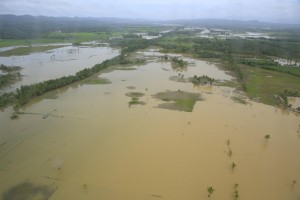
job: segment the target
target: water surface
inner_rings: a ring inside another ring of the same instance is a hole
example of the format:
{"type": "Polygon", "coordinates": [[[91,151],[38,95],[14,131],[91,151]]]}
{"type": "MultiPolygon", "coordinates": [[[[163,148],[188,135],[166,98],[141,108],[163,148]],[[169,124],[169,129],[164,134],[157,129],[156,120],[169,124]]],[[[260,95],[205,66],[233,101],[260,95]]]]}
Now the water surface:
{"type": "Polygon", "coordinates": [[[14,84],[9,87],[2,89],[6,92],[13,91],[18,88],[22,85],[27,85],[61,77],[75,74],[79,71],[83,69],[92,67],[96,64],[103,62],[105,60],[110,59],[118,55],[119,51],[115,49],[108,47],[100,47],[78,46],[68,46],[45,52],[35,53],[28,55],[20,56],[0,57],[0,63],[5,65],[12,66],[20,66],[24,69],[21,72],[22,76],[22,80],[14,84]]]}
{"type": "MultiPolygon", "coordinates": [[[[293,180],[300,181],[300,126],[300,118],[296,114],[249,100],[247,105],[237,103],[230,98],[236,95],[234,88],[209,86],[195,86],[191,83],[172,82],[168,77],[178,74],[173,71],[170,63],[151,62],[130,71],[116,70],[99,76],[108,79],[113,83],[102,85],[76,85],[62,89],[52,94],[57,99],[40,97],[26,106],[23,111],[34,114],[22,115],[20,119],[12,121],[9,118],[11,111],[7,109],[0,113],[0,174],[1,180],[0,195],[23,183],[28,183],[49,188],[52,192],[50,199],[83,199],[132,200],[151,199],[190,200],[207,199],[207,187],[212,186],[216,189],[211,199],[233,200],[234,184],[239,184],[240,199],[249,200],[268,200],[299,199],[300,187],[299,183],[293,184],[293,180]],[[201,94],[205,100],[197,102],[192,113],[156,108],[161,101],[153,98],[152,95],[166,90],[175,91],[179,90],[201,94]],[[140,92],[145,95],[139,98],[147,104],[128,107],[131,98],[125,95],[129,92],[140,92]],[[40,114],[49,112],[49,116],[44,120],[40,114]],[[233,161],[237,165],[234,170],[230,167],[233,161]],[[265,140],[265,134],[270,134],[271,139],[265,140]],[[230,148],[233,155],[228,154],[230,148]],[[229,146],[226,140],[230,140],[229,146]]],[[[210,73],[220,79],[229,77],[213,65],[200,61],[184,58],[196,64],[189,66],[186,73],[195,74],[210,73]],[[201,70],[211,67],[210,71],[201,70]]]]}

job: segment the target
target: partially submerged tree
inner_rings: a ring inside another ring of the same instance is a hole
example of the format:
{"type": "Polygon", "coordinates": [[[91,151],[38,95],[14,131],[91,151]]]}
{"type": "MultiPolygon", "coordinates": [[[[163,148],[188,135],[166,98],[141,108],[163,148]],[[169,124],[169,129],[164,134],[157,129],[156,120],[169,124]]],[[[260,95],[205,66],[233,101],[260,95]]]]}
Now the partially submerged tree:
{"type": "Polygon", "coordinates": [[[208,194],[209,199],[215,190],[212,186],[210,186],[207,188],[208,194]]]}

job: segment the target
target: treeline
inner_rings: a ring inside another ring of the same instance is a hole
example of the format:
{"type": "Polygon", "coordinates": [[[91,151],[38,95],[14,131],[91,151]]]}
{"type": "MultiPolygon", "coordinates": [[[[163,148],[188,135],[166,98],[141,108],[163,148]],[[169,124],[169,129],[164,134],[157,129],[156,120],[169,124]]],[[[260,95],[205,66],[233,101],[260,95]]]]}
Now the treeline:
{"type": "Polygon", "coordinates": [[[4,72],[2,73],[7,73],[17,71],[19,71],[23,68],[19,66],[7,66],[3,64],[1,64],[0,67],[0,71],[4,72]]]}
{"type": "Polygon", "coordinates": [[[2,88],[10,85],[20,80],[21,80],[21,73],[19,72],[16,72],[12,73],[4,74],[0,75],[0,88],[2,88]]]}
{"type": "Polygon", "coordinates": [[[206,84],[212,85],[215,80],[215,79],[212,78],[208,76],[204,75],[200,76],[194,75],[194,77],[189,80],[195,85],[208,85],[206,84]]]}
{"type": "Polygon", "coordinates": [[[132,63],[136,64],[136,62],[143,62],[143,60],[135,60],[131,61],[127,60],[121,55],[114,58],[107,60],[100,64],[97,64],[93,67],[84,69],[78,72],[74,75],[66,76],[59,78],[41,82],[35,84],[22,86],[14,93],[5,93],[0,96],[0,108],[9,105],[14,105],[14,109],[17,110],[23,105],[30,101],[33,97],[39,96],[47,92],[63,87],[81,80],[85,79],[102,70],[108,67],[114,65],[127,63],[126,64],[132,63]]]}
{"type": "Polygon", "coordinates": [[[1,70],[2,74],[0,74],[0,88],[2,88],[9,85],[14,83],[20,80],[21,79],[21,75],[20,71],[22,68],[18,66],[8,66],[1,64],[0,67],[0,72],[1,70]]]}
{"type": "Polygon", "coordinates": [[[259,65],[261,66],[266,65],[279,66],[279,63],[274,61],[275,60],[265,59],[254,59],[256,58],[248,59],[243,58],[239,59],[239,61],[240,63],[252,66],[256,66],[259,65]]]}
{"type": "MultiPolygon", "coordinates": [[[[293,107],[291,106],[293,105],[289,104],[288,97],[299,97],[299,95],[297,91],[294,91],[284,90],[284,92],[281,92],[278,97],[277,102],[277,104],[285,108],[290,108],[290,109],[293,107]]],[[[299,111],[300,111],[300,107],[299,107],[297,108],[295,109],[299,111]]]]}
{"type": "Polygon", "coordinates": [[[166,34],[162,41],[161,39],[160,45],[167,50],[174,51],[172,52],[192,53],[198,55],[199,57],[214,58],[219,58],[226,52],[230,52],[237,55],[250,55],[259,58],[263,58],[267,56],[272,56],[296,60],[300,60],[300,42],[290,42],[274,40],[259,39],[239,39],[235,38],[225,39],[212,38],[190,37],[185,36],[169,38],[166,34]]]}
{"type": "Polygon", "coordinates": [[[157,42],[154,40],[149,40],[141,38],[126,38],[122,39],[115,39],[110,42],[111,46],[120,47],[122,48],[121,53],[122,54],[130,53],[140,49],[144,49],[150,46],[151,45],[155,44],[157,42]]]}
{"type": "Polygon", "coordinates": [[[296,67],[282,66],[273,66],[263,65],[265,66],[261,66],[261,68],[274,71],[286,73],[292,75],[299,77],[300,77],[300,67],[296,67]]]}
{"type": "Polygon", "coordinates": [[[179,68],[181,68],[186,67],[188,63],[185,61],[176,57],[172,57],[171,60],[172,64],[179,68]]]}

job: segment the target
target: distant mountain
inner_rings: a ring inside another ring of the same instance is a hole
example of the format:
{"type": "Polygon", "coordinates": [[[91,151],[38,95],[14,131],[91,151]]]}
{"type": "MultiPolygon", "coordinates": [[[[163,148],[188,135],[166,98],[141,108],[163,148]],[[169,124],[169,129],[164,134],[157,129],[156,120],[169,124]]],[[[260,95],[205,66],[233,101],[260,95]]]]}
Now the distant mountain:
{"type": "Polygon", "coordinates": [[[12,15],[0,15],[0,39],[16,39],[20,38],[25,39],[35,38],[40,36],[44,34],[56,31],[69,32],[90,32],[107,31],[112,29],[110,28],[116,28],[128,25],[138,25],[142,23],[144,24],[150,22],[145,20],[131,19],[109,18],[82,18],[74,17],[76,18],[66,17],[54,17],[36,16],[24,15],[20,16],[12,15]]]}
{"type": "Polygon", "coordinates": [[[0,15],[0,39],[29,39],[39,37],[44,34],[56,31],[69,32],[94,32],[115,30],[122,27],[127,26],[155,25],[162,24],[178,24],[188,26],[202,26],[220,28],[239,28],[241,27],[250,29],[257,28],[300,28],[300,25],[274,24],[255,21],[241,21],[233,20],[211,19],[180,20],[158,21],[138,19],[107,18],[86,18],[56,17],[36,16],[24,15],[20,16],[12,15],[0,15]]]}
{"type": "Polygon", "coordinates": [[[262,29],[269,28],[274,29],[282,29],[280,28],[289,29],[298,29],[300,28],[300,24],[286,24],[274,23],[255,21],[241,21],[237,20],[217,19],[183,19],[181,20],[173,20],[165,21],[165,23],[174,24],[179,24],[189,26],[201,26],[217,28],[235,28],[262,29]]]}

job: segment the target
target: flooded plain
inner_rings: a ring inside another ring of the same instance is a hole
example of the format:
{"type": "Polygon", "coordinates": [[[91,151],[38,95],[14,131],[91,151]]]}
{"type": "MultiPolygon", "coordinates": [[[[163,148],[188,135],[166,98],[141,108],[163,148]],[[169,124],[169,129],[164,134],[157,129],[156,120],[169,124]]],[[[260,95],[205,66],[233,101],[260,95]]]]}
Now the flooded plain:
{"type": "MultiPolygon", "coordinates": [[[[237,103],[231,98],[240,95],[234,88],[214,86],[196,86],[189,82],[178,82],[170,80],[170,77],[177,76],[179,71],[173,70],[170,62],[160,62],[156,57],[143,66],[135,66],[133,70],[116,70],[99,74],[99,77],[109,80],[111,84],[79,84],[63,88],[36,99],[23,108],[26,113],[17,120],[10,120],[11,110],[8,108],[0,113],[0,194],[3,200],[17,198],[22,194],[28,199],[86,199],[127,200],[156,199],[189,200],[208,199],[208,186],[215,189],[210,199],[278,200],[287,199],[300,199],[300,118],[294,113],[248,100],[246,104],[237,103]],[[155,95],[162,92],[177,92],[196,93],[202,97],[195,104],[191,112],[169,109],[163,109],[158,106],[165,101],[155,98],[155,95]],[[131,98],[138,98],[143,104],[130,105],[131,98]],[[49,113],[48,117],[43,120],[42,113],[49,113]],[[53,95],[57,98],[47,98],[53,95]],[[239,197],[235,198],[237,190],[239,197]]],[[[183,73],[185,77],[205,74],[219,80],[228,80],[232,78],[212,64],[189,58],[182,58],[190,63],[183,73]]],[[[140,55],[151,56],[152,52],[140,53],[140,55]]]]}
{"type": "Polygon", "coordinates": [[[3,91],[8,92],[13,91],[18,88],[22,85],[27,85],[40,82],[47,80],[63,77],[64,76],[73,75],[77,72],[83,69],[92,67],[96,64],[103,62],[105,60],[113,58],[119,54],[119,50],[108,47],[75,46],[67,46],[44,52],[34,53],[27,55],[20,56],[0,57],[0,63],[9,66],[19,66],[23,68],[21,72],[22,76],[22,80],[14,84],[9,87],[3,89],[3,91]]]}

